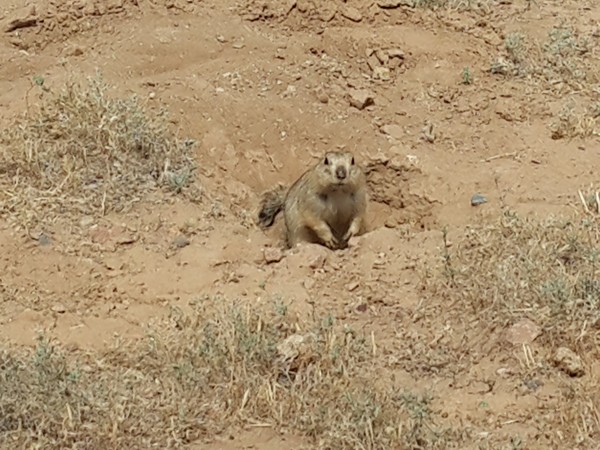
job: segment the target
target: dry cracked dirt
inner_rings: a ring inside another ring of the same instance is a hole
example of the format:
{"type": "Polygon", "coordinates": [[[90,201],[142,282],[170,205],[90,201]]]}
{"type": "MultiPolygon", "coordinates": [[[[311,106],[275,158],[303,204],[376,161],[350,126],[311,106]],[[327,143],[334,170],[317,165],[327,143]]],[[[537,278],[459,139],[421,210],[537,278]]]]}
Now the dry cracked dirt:
{"type": "MultiPolygon", "coordinates": [[[[148,117],[165,117],[167,130],[188,143],[194,165],[191,182],[177,192],[159,187],[113,198],[113,207],[75,208],[67,201],[46,213],[41,192],[35,202],[18,202],[20,180],[29,175],[4,158],[0,163],[2,182],[0,221],[0,347],[3,351],[2,414],[18,417],[15,398],[7,394],[19,380],[8,375],[9,358],[38,359],[41,347],[57,349],[68,364],[84,360],[80,383],[120,364],[117,357],[143,343],[154,330],[173,334],[186,314],[216,314],[211,302],[251,311],[277,310],[295,325],[281,336],[305,336],[315,323],[364,339],[364,356],[348,355],[346,388],[372,393],[381,402],[366,422],[354,407],[334,434],[323,408],[298,407],[298,415],[316,416],[320,429],[275,401],[278,394],[313,373],[318,357],[296,349],[286,367],[291,380],[266,370],[269,390],[222,391],[197,421],[176,429],[177,408],[158,420],[154,432],[124,425],[135,415],[147,415],[137,402],[90,438],[85,433],[86,414],[72,415],[75,406],[66,399],[46,426],[42,413],[38,422],[0,420],[2,448],[183,448],[206,449],[354,448],[591,449],[600,446],[598,332],[595,317],[595,265],[587,279],[586,315],[581,323],[553,321],[553,306],[515,301],[528,287],[523,266],[509,266],[555,243],[557,234],[525,232],[553,219],[594,224],[600,210],[594,188],[600,163],[597,119],[600,115],[600,5],[590,0],[7,0],[0,5],[0,129],[17,128],[67,85],[101,75],[109,99],[136,98],[148,117]],[[367,173],[370,196],[369,231],[348,249],[335,251],[311,244],[282,250],[283,222],[264,232],[255,223],[260,194],[280,183],[290,184],[330,149],[350,150],[367,173]],[[512,289],[489,285],[505,279],[489,277],[478,283],[454,279],[476,269],[492,271],[501,266],[512,289]],[[474,194],[484,195],[488,202],[472,205],[474,194]],[[259,402],[262,395],[271,398],[270,409],[259,402]],[[93,362],[111,360],[107,369],[93,362]]],[[[571,259],[565,255],[548,263],[567,272],[571,259]]],[[[561,284],[545,280],[544,289],[558,299],[561,284]]],[[[48,140],[22,146],[22,151],[42,151],[48,140]]],[[[69,197],[67,176],[52,192],[69,197]]],[[[592,250],[597,247],[595,225],[584,240],[592,250]]],[[[15,151],[15,142],[5,138],[0,152],[15,151]]]]}

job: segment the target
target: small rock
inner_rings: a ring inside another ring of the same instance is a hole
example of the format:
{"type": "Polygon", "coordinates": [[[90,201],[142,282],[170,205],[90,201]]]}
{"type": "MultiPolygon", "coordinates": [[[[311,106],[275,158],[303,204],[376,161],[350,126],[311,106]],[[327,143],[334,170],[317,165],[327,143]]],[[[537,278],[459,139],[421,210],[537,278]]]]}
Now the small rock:
{"type": "Polygon", "coordinates": [[[357,282],[353,282],[348,285],[348,291],[352,292],[353,291],[359,287],[359,283],[357,282]]]}
{"type": "Polygon", "coordinates": [[[43,233],[38,237],[38,241],[39,245],[44,246],[48,246],[52,244],[52,239],[43,233]]]}
{"type": "Polygon", "coordinates": [[[84,54],[85,53],[83,47],[79,46],[75,46],[70,48],[65,52],[66,56],[80,56],[84,54]]]}
{"type": "MultiPolygon", "coordinates": [[[[308,1],[306,0],[300,0],[296,2],[295,1],[295,6],[298,11],[302,13],[304,13],[308,12],[310,6],[308,1]]],[[[291,11],[291,7],[289,10],[291,11]]]]}
{"type": "Polygon", "coordinates": [[[583,364],[581,358],[575,353],[571,350],[564,347],[560,347],[557,351],[553,358],[554,363],[556,364],[558,368],[566,373],[570,376],[574,377],[578,377],[583,376],[585,372],[583,364]]]}
{"type": "Polygon", "coordinates": [[[384,81],[389,81],[391,78],[391,73],[389,68],[385,67],[376,67],[373,71],[373,77],[374,79],[378,79],[384,81]]]}
{"type": "Polygon", "coordinates": [[[359,246],[362,240],[362,237],[360,236],[353,236],[348,240],[348,244],[347,244],[349,248],[354,248],[359,246]]]}
{"type": "Polygon", "coordinates": [[[127,232],[124,232],[115,239],[115,243],[119,245],[127,245],[132,244],[136,241],[136,237],[132,234],[127,232]]]}
{"type": "Polygon", "coordinates": [[[496,372],[500,377],[505,379],[509,378],[514,375],[514,371],[509,368],[499,368],[496,372]]]}
{"type": "Polygon", "coordinates": [[[398,49],[391,49],[387,51],[387,56],[388,54],[389,58],[396,58],[403,59],[405,58],[405,54],[402,50],[398,49]]]}
{"type": "Polygon", "coordinates": [[[306,290],[310,290],[314,288],[315,284],[316,284],[314,279],[310,278],[306,278],[308,279],[303,280],[301,284],[306,290]]]}
{"type": "Polygon", "coordinates": [[[325,264],[331,251],[326,247],[317,243],[302,242],[293,247],[289,253],[286,253],[286,258],[289,269],[293,271],[301,271],[321,269],[325,264]]]}
{"type": "Polygon", "coordinates": [[[219,34],[217,34],[216,37],[217,41],[221,43],[226,43],[227,41],[227,39],[223,36],[219,34]]]}
{"type": "Polygon", "coordinates": [[[241,49],[245,47],[245,44],[243,43],[235,43],[231,46],[235,49],[241,49]]]}
{"type": "Polygon", "coordinates": [[[109,270],[113,271],[122,270],[124,266],[123,262],[116,258],[106,258],[104,262],[105,267],[109,270]]]}
{"type": "Polygon", "coordinates": [[[375,55],[372,55],[368,57],[366,62],[371,71],[376,71],[374,70],[380,67],[381,67],[379,61],[375,55]]]}
{"type": "Polygon", "coordinates": [[[331,9],[326,9],[321,12],[321,20],[325,22],[330,22],[335,16],[337,11],[336,10],[334,5],[331,9]]]}
{"type": "Polygon", "coordinates": [[[312,269],[318,269],[323,267],[326,261],[326,255],[322,254],[316,254],[318,255],[313,255],[313,257],[308,260],[308,266],[312,269]]]}
{"type": "Polygon", "coordinates": [[[359,312],[366,312],[367,310],[367,304],[362,304],[358,306],[357,306],[356,310],[359,312]]]}
{"type": "Polygon", "coordinates": [[[428,123],[422,130],[424,138],[428,141],[428,142],[433,143],[436,137],[435,134],[434,130],[433,123],[428,123]]]}
{"type": "Polygon", "coordinates": [[[92,225],[94,222],[94,218],[91,216],[85,216],[81,218],[79,224],[82,228],[85,228],[92,225]]]}
{"type": "Polygon", "coordinates": [[[185,247],[190,244],[190,240],[184,235],[179,235],[172,240],[171,245],[172,248],[181,248],[185,247]]]}
{"type": "Polygon", "coordinates": [[[515,345],[530,344],[541,334],[541,328],[537,324],[529,319],[521,319],[507,330],[506,340],[515,345]]]}
{"type": "Polygon", "coordinates": [[[528,380],[524,382],[524,384],[528,389],[532,391],[536,391],[539,387],[543,386],[543,383],[541,381],[537,380],[528,380]]]}
{"type": "Polygon", "coordinates": [[[317,90],[316,92],[318,101],[324,104],[328,103],[329,99],[329,97],[325,91],[321,90],[317,90]]]}
{"type": "Polygon", "coordinates": [[[405,135],[404,129],[400,126],[395,124],[388,124],[381,127],[381,131],[387,135],[388,135],[393,138],[399,140],[401,140],[405,135]]]}
{"type": "Polygon", "coordinates": [[[402,5],[403,1],[404,0],[378,0],[378,6],[382,8],[391,9],[396,8],[402,5]]]}
{"type": "Polygon", "coordinates": [[[360,22],[361,21],[363,17],[361,12],[357,9],[353,7],[348,7],[343,9],[341,13],[343,17],[345,17],[352,21],[356,22],[360,22]]]}
{"type": "Polygon", "coordinates": [[[4,28],[4,32],[11,32],[17,29],[22,28],[33,26],[37,24],[38,16],[37,18],[35,5],[31,5],[22,8],[15,13],[12,17],[9,17],[4,28]]]}
{"type": "Polygon", "coordinates": [[[356,90],[348,93],[348,98],[351,106],[361,110],[370,105],[374,104],[374,95],[368,91],[360,90],[356,90]]]}
{"type": "Polygon", "coordinates": [[[281,358],[286,361],[290,361],[308,353],[312,339],[311,335],[306,335],[294,334],[285,339],[285,340],[277,345],[277,350],[281,358]]]}
{"type": "Polygon", "coordinates": [[[66,310],[65,306],[61,304],[57,304],[57,305],[52,306],[51,310],[54,312],[59,313],[61,314],[66,312],[66,310]]]}
{"type": "Polygon", "coordinates": [[[386,65],[389,61],[389,57],[387,53],[385,51],[381,50],[377,50],[375,53],[376,56],[379,61],[382,65],[386,65]]]}
{"type": "Polygon", "coordinates": [[[480,194],[475,194],[471,199],[471,205],[473,206],[477,206],[481,204],[489,202],[487,198],[480,194]]]}
{"type": "Polygon", "coordinates": [[[282,260],[284,256],[282,249],[277,247],[276,248],[268,247],[263,250],[264,259],[268,264],[278,262],[282,260]]]}

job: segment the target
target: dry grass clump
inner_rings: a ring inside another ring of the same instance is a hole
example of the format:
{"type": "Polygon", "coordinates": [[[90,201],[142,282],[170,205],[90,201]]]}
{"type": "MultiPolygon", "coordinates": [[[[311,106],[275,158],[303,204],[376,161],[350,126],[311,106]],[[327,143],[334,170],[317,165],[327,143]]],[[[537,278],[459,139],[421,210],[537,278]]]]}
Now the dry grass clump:
{"type": "Polygon", "coordinates": [[[239,307],[219,298],[202,298],[195,303],[196,314],[189,316],[174,309],[168,322],[135,347],[117,349],[104,355],[64,354],[42,340],[33,354],[16,356],[5,352],[0,355],[0,445],[4,448],[172,448],[222,432],[232,426],[269,426],[301,433],[313,439],[315,447],[333,449],[450,448],[454,434],[435,426],[429,404],[432,399],[416,393],[388,391],[375,387],[361,375],[374,361],[365,339],[346,327],[337,326],[331,317],[305,327],[290,319],[282,306],[262,314],[253,309],[239,307]]]}
{"type": "Polygon", "coordinates": [[[523,32],[511,32],[506,35],[504,41],[505,55],[493,62],[490,70],[492,73],[517,77],[531,80],[537,83],[543,83],[545,89],[550,89],[555,92],[591,92],[599,82],[590,39],[578,36],[576,32],[567,28],[552,28],[548,33],[546,40],[540,43],[533,40],[523,32]]]}
{"type": "MultiPolygon", "coordinates": [[[[70,82],[62,92],[54,93],[44,88],[40,95],[41,101],[35,111],[19,117],[13,125],[0,133],[0,216],[17,214],[20,222],[31,224],[50,220],[60,214],[70,213],[103,215],[111,211],[122,211],[141,199],[147,192],[161,186],[169,186],[178,192],[189,183],[193,168],[191,153],[192,141],[179,141],[167,131],[163,117],[151,118],[145,114],[135,97],[125,100],[108,98],[107,87],[98,75],[89,79],[86,85],[70,82]]],[[[35,82],[43,88],[43,79],[35,77],[35,82]]]]}
{"type": "Polygon", "coordinates": [[[582,113],[577,113],[573,103],[569,102],[562,107],[556,120],[550,124],[551,132],[551,137],[556,140],[565,138],[569,139],[578,138],[588,138],[598,134],[597,127],[598,116],[595,110],[582,113]]]}
{"type": "Polygon", "coordinates": [[[563,346],[582,348],[597,355],[598,351],[594,343],[595,329],[600,327],[600,250],[600,217],[590,215],[576,220],[554,221],[543,223],[524,219],[511,212],[506,212],[498,224],[483,228],[470,230],[456,250],[446,255],[446,261],[443,291],[458,301],[479,317],[485,317],[502,326],[510,325],[516,318],[527,316],[542,326],[543,332],[541,340],[554,347],[563,346]]]}
{"type": "Polygon", "coordinates": [[[549,31],[547,40],[543,45],[543,51],[544,61],[541,71],[546,80],[552,85],[558,85],[564,83],[577,90],[585,90],[585,84],[598,84],[598,79],[594,69],[590,67],[586,60],[586,57],[591,57],[591,47],[590,40],[584,37],[580,37],[572,30],[565,28],[554,28],[549,31]]]}
{"type": "MultiPolygon", "coordinates": [[[[515,78],[529,83],[532,89],[543,95],[550,94],[556,98],[576,95],[588,103],[596,100],[600,79],[597,74],[599,68],[592,39],[581,35],[571,28],[562,26],[550,29],[544,42],[539,42],[522,32],[515,31],[506,34],[504,41],[504,53],[493,61],[490,68],[490,73],[510,78],[515,78]]],[[[564,106],[550,126],[553,139],[574,138],[587,138],[598,133],[597,129],[598,107],[577,113],[571,103],[564,106]]]]}
{"type": "Polygon", "coordinates": [[[529,319],[540,327],[540,334],[533,345],[512,346],[501,337],[493,339],[485,348],[491,358],[505,358],[507,353],[513,355],[518,379],[551,381],[559,386],[556,400],[541,399],[539,416],[535,416],[535,426],[558,448],[577,446],[585,441],[587,445],[580,448],[596,448],[600,439],[600,417],[596,409],[599,379],[588,369],[600,356],[597,343],[600,332],[600,218],[597,193],[587,195],[580,193],[589,213],[571,220],[552,220],[541,222],[522,218],[511,212],[506,212],[496,224],[468,230],[457,245],[443,247],[443,273],[431,278],[428,288],[442,301],[457,327],[461,323],[475,334],[503,336],[510,327],[524,319],[529,319]],[[571,379],[572,374],[562,372],[555,364],[554,356],[560,347],[566,347],[581,357],[587,372],[585,377],[571,379]]]}
{"type": "Polygon", "coordinates": [[[482,13],[490,12],[491,4],[489,0],[412,0],[408,3],[413,7],[422,8],[426,8],[435,10],[443,8],[448,10],[467,11],[476,11],[482,13]]]}

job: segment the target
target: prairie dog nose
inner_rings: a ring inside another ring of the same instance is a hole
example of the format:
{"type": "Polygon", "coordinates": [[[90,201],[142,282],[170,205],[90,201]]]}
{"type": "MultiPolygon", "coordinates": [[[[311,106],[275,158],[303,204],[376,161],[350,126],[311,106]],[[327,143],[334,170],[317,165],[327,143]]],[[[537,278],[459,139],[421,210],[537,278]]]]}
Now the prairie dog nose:
{"type": "Polygon", "coordinates": [[[342,166],[338,166],[335,171],[337,179],[343,180],[347,177],[347,173],[346,168],[342,166]]]}

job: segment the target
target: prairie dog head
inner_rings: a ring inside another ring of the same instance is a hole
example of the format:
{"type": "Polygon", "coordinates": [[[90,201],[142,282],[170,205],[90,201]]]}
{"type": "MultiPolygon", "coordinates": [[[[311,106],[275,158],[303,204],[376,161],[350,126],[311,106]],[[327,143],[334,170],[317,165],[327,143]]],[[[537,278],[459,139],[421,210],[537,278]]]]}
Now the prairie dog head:
{"type": "Polygon", "coordinates": [[[354,156],[348,152],[334,151],[336,152],[328,152],[323,158],[317,167],[319,172],[325,174],[330,181],[335,184],[342,185],[350,182],[352,177],[356,171],[360,170],[355,164],[354,156]]]}

